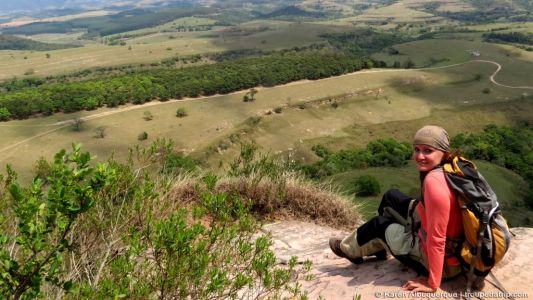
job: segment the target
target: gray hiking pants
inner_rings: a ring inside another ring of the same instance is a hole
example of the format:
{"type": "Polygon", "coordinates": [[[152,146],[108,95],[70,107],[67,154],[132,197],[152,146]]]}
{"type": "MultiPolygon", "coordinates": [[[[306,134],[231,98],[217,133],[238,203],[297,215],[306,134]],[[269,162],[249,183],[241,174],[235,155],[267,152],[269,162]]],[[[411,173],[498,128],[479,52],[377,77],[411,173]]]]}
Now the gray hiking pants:
{"type": "MultiPolygon", "coordinates": [[[[394,189],[386,192],[383,196],[378,212],[378,216],[374,217],[344,238],[340,245],[342,251],[348,256],[352,258],[362,257],[371,255],[381,250],[386,249],[396,258],[419,273],[426,275],[428,274],[429,264],[427,258],[422,249],[419,238],[417,234],[412,234],[411,224],[420,220],[416,212],[410,216],[409,212],[413,209],[414,199],[394,189]]],[[[443,278],[449,278],[458,275],[462,270],[460,266],[450,266],[445,263],[443,271],[443,278]]]]}

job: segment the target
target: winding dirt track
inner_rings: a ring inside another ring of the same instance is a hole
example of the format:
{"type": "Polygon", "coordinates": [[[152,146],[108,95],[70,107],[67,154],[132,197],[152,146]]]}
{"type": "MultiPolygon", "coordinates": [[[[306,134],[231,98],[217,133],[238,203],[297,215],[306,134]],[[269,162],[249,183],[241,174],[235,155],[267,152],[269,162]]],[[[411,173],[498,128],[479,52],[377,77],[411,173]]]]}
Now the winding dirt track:
{"type": "MultiPolygon", "coordinates": [[[[472,60],[466,62],[431,68],[409,69],[395,69],[373,70],[364,70],[328,78],[329,79],[339,77],[352,76],[352,75],[373,73],[394,72],[401,72],[417,70],[421,71],[426,70],[431,70],[449,68],[473,62],[489,63],[498,66],[494,73],[490,77],[490,81],[494,84],[505,88],[518,89],[524,89],[533,90],[533,86],[512,86],[501,84],[495,80],[495,76],[499,73],[502,68],[500,64],[494,61],[484,60],[472,60]]],[[[193,98],[175,99],[164,102],[150,102],[140,105],[132,105],[125,107],[119,108],[104,112],[95,114],[80,118],[81,120],[86,121],[95,119],[131,110],[180,101],[190,101],[214,97],[220,95],[212,95],[210,96],[206,96],[193,98]]],[[[20,141],[0,149],[0,153],[11,149],[29,141],[59,130],[73,124],[75,119],[73,119],[50,124],[45,124],[40,126],[59,126],[20,141]]],[[[302,80],[277,86],[276,87],[291,85],[303,84],[310,81],[308,80],[302,80]]],[[[248,90],[236,91],[225,95],[237,94],[248,90]]],[[[1,126],[11,126],[6,124],[1,126]]]]}

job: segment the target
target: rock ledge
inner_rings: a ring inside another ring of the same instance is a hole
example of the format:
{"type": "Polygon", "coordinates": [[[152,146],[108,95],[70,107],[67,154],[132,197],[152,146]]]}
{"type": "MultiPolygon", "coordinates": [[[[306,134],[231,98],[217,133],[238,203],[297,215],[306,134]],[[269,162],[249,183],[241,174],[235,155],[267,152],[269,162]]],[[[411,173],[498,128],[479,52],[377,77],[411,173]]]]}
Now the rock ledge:
{"type": "MultiPolygon", "coordinates": [[[[308,291],[310,299],[354,299],[354,295],[361,295],[362,299],[384,299],[388,298],[405,299],[429,299],[429,296],[409,294],[401,289],[403,283],[418,276],[415,272],[408,269],[391,257],[386,261],[374,261],[370,260],[360,265],[354,265],[345,259],[339,258],[332,253],[328,245],[328,238],[333,237],[344,237],[347,232],[310,223],[294,221],[283,221],[264,225],[264,230],[271,232],[274,243],[273,248],[281,264],[285,263],[294,255],[298,256],[298,261],[302,262],[308,259],[313,262],[312,276],[310,280],[301,280],[302,288],[308,291]]],[[[533,228],[514,228],[511,230],[515,235],[512,239],[510,248],[503,261],[493,269],[493,273],[509,293],[514,293],[515,299],[524,299],[533,298],[533,261],[529,256],[533,248],[533,228]]],[[[438,298],[461,299],[461,294],[465,288],[465,279],[462,277],[443,282],[437,295],[432,295],[432,299],[438,298]]],[[[492,284],[492,280],[488,277],[483,293],[477,294],[477,298],[490,299],[506,299],[498,289],[492,284]]]]}

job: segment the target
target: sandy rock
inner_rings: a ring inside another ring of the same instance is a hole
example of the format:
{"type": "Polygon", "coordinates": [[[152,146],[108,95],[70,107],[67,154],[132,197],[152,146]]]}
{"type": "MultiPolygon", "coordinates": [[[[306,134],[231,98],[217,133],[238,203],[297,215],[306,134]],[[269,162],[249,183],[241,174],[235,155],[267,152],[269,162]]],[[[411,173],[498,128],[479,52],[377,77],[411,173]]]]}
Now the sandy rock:
{"type": "MultiPolygon", "coordinates": [[[[273,248],[280,262],[284,264],[294,255],[298,256],[298,261],[302,262],[308,259],[313,262],[312,277],[301,280],[303,289],[307,291],[310,299],[353,299],[357,295],[361,295],[362,299],[385,299],[389,298],[402,299],[460,299],[465,289],[466,280],[462,277],[443,282],[437,294],[430,297],[426,295],[410,295],[400,287],[407,281],[417,278],[417,273],[407,268],[390,256],[387,261],[376,261],[371,259],[360,265],[354,265],[347,260],[334,255],[329,248],[328,241],[330,237],[343,237],[348,233],[314,224],[295,221],[283,221],[263,226],[265,231],[271,231],[274,243],[273,248]]],[[[509,293],[514,293],[515,299],[524,299],[533,298],[533,261],[529,256],[533,248],[533,228],[515,228],[511,230],[517,235],[512,238],[512,244],[505,258],[493,271],[496,277],[509,293]]],[[[492,284],[493,280],[487,277],[484,292],[477,294],[471,299],[506,299],[498,289],[492,284]]],[[[418,279],[425,279],[422,275],[418,279]]]]}

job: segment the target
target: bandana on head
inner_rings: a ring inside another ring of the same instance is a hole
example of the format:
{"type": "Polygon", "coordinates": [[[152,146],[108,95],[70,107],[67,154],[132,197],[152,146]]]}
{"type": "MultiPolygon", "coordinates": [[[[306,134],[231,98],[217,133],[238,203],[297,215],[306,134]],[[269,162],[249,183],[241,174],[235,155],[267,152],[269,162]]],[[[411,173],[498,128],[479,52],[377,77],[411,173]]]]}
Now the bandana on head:
{"type": "Polygon", "coordinates": [[[432,125],[428,125],[423,127],[415,133],[413,144],[423,144],[431,146],[435,148],[444,152],[448,152],[450,149],[449,138],[448,134],[445,129],[441,127],[432,125]]]}

